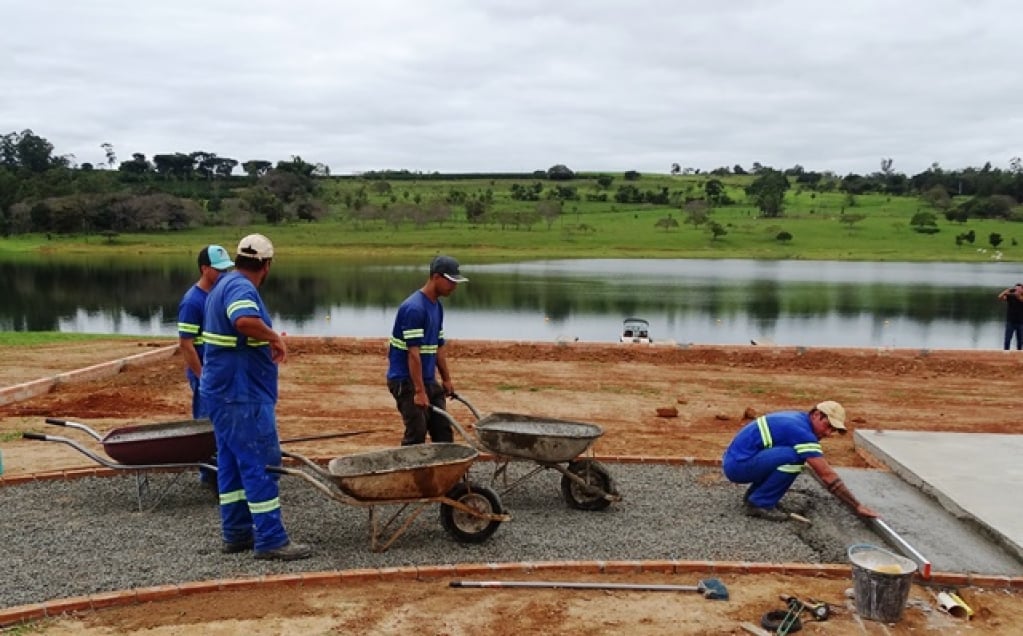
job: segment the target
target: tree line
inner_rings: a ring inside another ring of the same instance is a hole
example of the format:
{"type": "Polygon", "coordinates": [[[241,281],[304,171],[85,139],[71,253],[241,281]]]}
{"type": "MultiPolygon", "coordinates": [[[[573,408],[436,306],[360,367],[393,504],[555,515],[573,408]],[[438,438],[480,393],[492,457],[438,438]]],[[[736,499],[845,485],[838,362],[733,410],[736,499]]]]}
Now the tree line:
{"type": "MultiPolygon", "coordinates": [[[[53,144],[29,129],[0,136],[0,232],[5,236],[30,232],[118,234],[124,232],[175,231],[202,225],[242,225],[257,222],[319,221],[327,216],[330,204],[345,207],[347,219],[357,225],[380,221],[396,228],[407,221],[417,226],[450,221],[460,213],[469,223],[491,223],[501,227],[528,228],[543,220],[550,227],[567,202],[674,208],[696,225],[707,222],[707,213],[714,208],[734,204],[735,183],[741,182],[745,202],[755,207],[763,217],[783,217],[786,194],[790,190],[843,193],[850,199],[871,192],[893,196],[916,196],[950,221],[963,223],[970,218],[1001,218],[1018,220],[1018,202],[1023,200],[1023,162],[1016,156],[1005,171],[991,166],[946,171],[936,163],[912,177],[896,171],[891,158],[881,158],[879,171],[864,175],[811,171],[797,165],[783,171],[756,163],[748,170],[739,165],[702,172],[671,164],[670,176],[699,175],[699,184],[675,189],[661,181],[649,188],[638,171],[628,170],[619,175],[579,175],[563,164],[523,173],[442,174],[392,170],[373,171],[351,176],[332,176],[328,166],[295,156],[274,162],[262,159],[238,160],[207,151],[179,152],[151,155],[132,153],[130,159],[119,160],[111,144],[101,144],[106,162],[77,164],[73,156],[56,154],[53,144]],[[431,192],[427,201],[420,192],[394,192],[390,182],[488,180],[491,187],[468,193],[453,187],[446,192],[431,192]],[[495,206],[494,185],[501,180],[512,182],[501,193],[512,201],[532,204],[513,211],[495,206]],[[324,188],[325,183],[357,181],[353,189],[324,188]]],[[[678,224],[670,214],[659,227],[667,229],[678,224]]]]}

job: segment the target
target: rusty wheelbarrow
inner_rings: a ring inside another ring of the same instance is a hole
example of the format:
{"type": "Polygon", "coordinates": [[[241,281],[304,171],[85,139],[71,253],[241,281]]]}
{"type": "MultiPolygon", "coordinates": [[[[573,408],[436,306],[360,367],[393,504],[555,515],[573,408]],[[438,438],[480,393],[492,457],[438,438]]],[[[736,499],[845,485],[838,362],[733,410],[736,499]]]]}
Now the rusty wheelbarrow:
{"type": "MultiPolygon", "coordinates": [[[[212,424],[208,419],[190,420],[131,425],[113,429],[103,435],[84,424],[64,419],[46,418],[45,423],[83,431],[102,445],[106,457],[74,440],[65,437],[26,432],[21,436],[25,439],[67,444],[103,466],[117,470],[135,471],[139,511],[144,508],[144,499],[149,492],[148,471],[158,469],[172,469],[205,468],[215,472],[217,467],[209,463],[217,451],[212,424]]],[[[160,503],[167,491],[158,492],[153,508],[160,503]]]]}
{"type": "Polygon", "coordinates": [[[370,525],[370,547],[373,552],[385,552],[430,504],[439,503],[441,526],[457,541],[465,543],[481,543],[490,538],[502,522],[510,520],[510,516],[504,513],[499,495],[491,489],[473,484],[463,479],[479,453],[474,448],[460,444],[441,443],[409,446],[338,457],[331,460],[326,468],[299,454],[287,452],[282,454],[303,464],[308,470],[271,466],[266,467],[269,472],[300,477],[330,498],[344,503],[368,508],[370,525]],[[377,517],[377,506],[398,505],[398,510],[381,524],[377,517]]]}
{"type": "Polygon", "coordinates": [[[593,424],[510,413],[494,413],[482,418],[474,406],[457,394],[450,396],[465,405],[477,419],[474,435],[470,435],[446,410],[430,407],[436,412],[444,416],[469,443],[479,450],[495,455],[496,465],[490,482],[493,487],[502,476],[504,480],[500,493],[504,494],[545,469],[554,469],[562,474],[561,486],[562,496],[569,505],[579,510],[602,510],[621,499],[610,473],[604,465],[592,458],[580,458],[604,432],[600,427],[593,424]],[[509,483],[507,469],[509,461],[533,461],[537,466],[525,475],[509,483]]]}

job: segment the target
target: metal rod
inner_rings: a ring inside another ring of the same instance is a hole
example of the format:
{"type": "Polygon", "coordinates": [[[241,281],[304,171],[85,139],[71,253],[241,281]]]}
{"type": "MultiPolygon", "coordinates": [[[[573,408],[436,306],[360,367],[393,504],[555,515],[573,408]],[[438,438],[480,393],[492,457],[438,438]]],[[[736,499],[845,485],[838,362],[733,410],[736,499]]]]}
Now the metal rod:
{"type": "Polygon", "coordinates": [[[870,521],[876,531],[880,534],[907,557],[915,561],[918,565],[919,570],[921,577],[928,580],[931,576],[931,562],[912,546],[884,521],[880,518],[872,518],[870,521]]]}

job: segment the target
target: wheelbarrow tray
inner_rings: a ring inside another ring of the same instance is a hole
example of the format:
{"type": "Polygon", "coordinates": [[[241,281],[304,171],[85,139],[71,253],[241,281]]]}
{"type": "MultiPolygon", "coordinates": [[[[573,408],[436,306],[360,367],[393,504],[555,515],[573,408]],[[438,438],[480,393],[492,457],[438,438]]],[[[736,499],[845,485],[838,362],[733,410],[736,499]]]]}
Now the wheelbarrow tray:
{"type": "Polygon", "coordinates": [[[212,423],[207,419],[199,419],[126,426],[110,430],[100,440],[107,455],[114,460],[125,465],[183,464],[208,462],[216,453],[216,445],[212,423]]]}
{"type": "Polygon", "coordinates": [[[464,476],[478,455],[478,451],[468,445],[449,443],[415,445],[338,457],[329,462],[328,471],[332,480],[341,491],[355,499],[363,501],[408,500],[442,497],[464,476]]]}
{"type": "Polygon", "coordinates": [[[475,426],[477,436],[483,448],[497,455],[526,459],[547,463],[560,463],[570,461],[584,453],[603,432],[599,426],[593,424],[510,413],[493,413],[477,421],[475,426]]]}

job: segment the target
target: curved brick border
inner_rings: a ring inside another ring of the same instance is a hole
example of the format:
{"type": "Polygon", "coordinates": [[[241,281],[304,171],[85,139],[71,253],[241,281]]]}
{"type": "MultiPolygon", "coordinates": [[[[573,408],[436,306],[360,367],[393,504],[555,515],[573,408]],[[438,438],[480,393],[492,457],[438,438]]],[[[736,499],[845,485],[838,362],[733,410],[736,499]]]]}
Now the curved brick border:
{"type": "MultiPolygon", "coordinates": [[[[221,579],[116,591],[62,599],[0,610],[0,627],[78,612],[128,606],[212,592],[297,587],[352,585],[368,582],[382,582],[408,580],[430,580],[449,577],[486,576],[548,572],[569,572],[596,575],[644,573],[671,575],[700,573],[721,575],[776,574],[837,579],[851,577],[851,568],[846,565],[790,563],[761,563],[717,561],[645,560],[623,561],[570,561],[495,563],[470,563],[325,571],[228,579],[221,579]]],[[[954,573],[933,573],[930,585],[962,587],[969,586],[1015,590],[1023,590],[1023,577],[985,576],[954,573]]]]}
{"type": "Polygon", "coordinates": [[[145,364],[173,356],[177,351],[179,345],[175,344],[154,350],[117,359],[15,385],[0,388],[0,406],[45,394],[62,384],[91,381],[112,376],[129,367],[145,364]]]}

